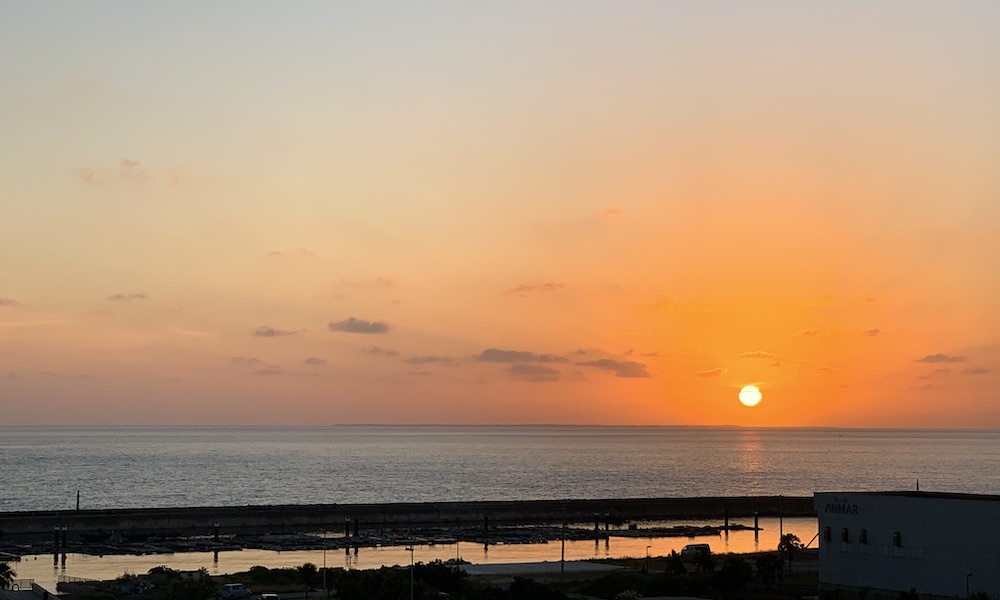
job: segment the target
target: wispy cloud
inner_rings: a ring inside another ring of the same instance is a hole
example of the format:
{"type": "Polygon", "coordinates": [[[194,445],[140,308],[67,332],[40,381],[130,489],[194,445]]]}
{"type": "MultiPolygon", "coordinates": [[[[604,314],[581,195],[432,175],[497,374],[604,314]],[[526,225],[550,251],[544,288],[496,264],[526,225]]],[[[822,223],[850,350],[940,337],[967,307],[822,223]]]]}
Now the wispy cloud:
{"type": "Polygon", "coordinates": [[[562,374],[556,369],[540,364],[533,364],[515,363],[507,369],[508,374],[515,378],[526,381],[535,382],[551,382],[558,381],[562,374]]]}
{"type": "Polygon", "coordinates": [[[395,282],[392,278],[379,276],[371,279],[363,280],[355,280],[341,279],[334,287],[358,289],[379,288],[391,288],[395,286],[395,282]]]}
{"type": "Polygon", "coordinates": [[[347,319],[328,323],[329,331],[362,334],[383,334],[389,331],[389,325],[382,321],[370,321],[353,317],[347,319]]]}
{"type": "Polygon", "coordinates": [[[614,372],[616,377],[627,378],[647,378],[652,376],[644,364],[634,361],[621,361],[610,359],[598,359],[574,363],[579,366],[587,366],[614,372]]]}
{"type": "Polygon", "coordinates": [[[948,376],[951,372],[951,368],[936,368],[929,373],[918,377],[918,379],[931,379],[944,377],[948,376]]]}
{"type": "Polygon", "coordinates": [[[882,334],[881,330],[877,328],[873,328],[875,329],[870,329],[865,332],[864,335],[870,337],[874,337],[878,336],[882,334]]]}
{"type": "Polygon", "coordinates": [[[442,365],[453,365],[455,361],[451,357],[431,355],[424,355],[422,356],[415,356],[404,359],[404,362],[413,365],[439,364],[442,365]]]}
{"type": "Polygon", "coordinates": [[[279,258],[284,258],[288,256],[294,256],[311,257],[316,256],[316,253],[308,249],[300,247],[290,251],[279,251],[277,250],[268,252],[268,256],[279,258]]]}
{"type": "Polygon", "coordinates": [[[321,358],[315,357],[307,357],[303,362],[303,364],[313,366],[319,366],[326,365],[327,361],[321,358]]]}
{"type": "Polygon", "coordinates": [[[773,359],[776,355],[773,353],[757,350],[759,351],[751,351],[739,353],[738,356],[739,358],[762,359],[773,359]]]}
{"type": "Polygon", "coordinates": [[[821,365],[815,368],[816,372],[826,373],[830,373],[835,371],[834,367],[827,365],[821,365]]]}
{"type": "Polygon", "coordinates": [[[365,353],[379,356],[392,357],[400,356],[400,352],[395,350],[390,349],[386,349],[378,346],[372,346],[361,349],[361,351],[365,353]]]}
{"type": "Polygon", "coordinates": [[[712,369],[703,371],[696,372],[695,374],[697,377],[704,378],[718,377],[726,374],[729,371],[725,368],[720,367],[712,369]]]}
{"type": "Polygon", "coordinates": [[[512,289],[507,291],[506,293],[520,296],[524,296],[525,294],[537,292],[548,292],[557,291],[565,288],[564,284],[556,282],[545,282],[547,283],[535,284],[523,283],[512,289]]]}
{"type": "Polygon", "coordinates": [[[475,360],[482,362],[515,363],[563,363],[570,362],[565,358],[560,356],[548,354],[538,354],[526,351],[506,350],[494,348],[490,348],[483,351],[477,356],[475,360]]]}
{"type": "Polygon", "coordinates": [[[991,372],[991,370],[985,367],[979,366],[974,367],[970,367],[962,369],[961,373],[968,375],[982,375],[987,374],[991,372]]]}
{"type": "Polygon", "coordinates": [[[118,302],[126,302],[138,300],[147,300],[148,298],[147,294],[139,292],[137,293],[131,293],[127,294],[117,293],[107,297],[107,300],[118,302]]]}
{"type": "Polygon", "coordinates": [[[937,353],[939,354],[930,354],[916,360],[913,362],[937,364],[938,363],[956,363],[965,361],[967,357],[956,355],[954,356],[937,353]]]}
{"type": "Polygon", "coordinates": [[[267,324],[255,328],[251,335],[258,337],[274,337],[289,336],[304,332],[304,329],[294,330],[279,329],[267,324]]]}
{"type": "Polygon", "coordinates": [[[832,305],[833,301],[831,295],[823,295],[825,296],[801,300],[797,304],[802,307],[823,307],[832,305]]]}
{"type": "Polygon", "coordinates": [[[127,158],[121,161],[119,168],[119,174],[121,178],[128,180],[144,180],[150,177],[149,173],[145,167],[141,165],[139,161],[127,158]]]}
{"type": "Polygon", "coordinates": [[[792,334],[793,336],[806,337],[814,337],[820,334],[820,329],[799,329],[792,334]]]}
{"type": "Polygon", "coordinates": [[[783,362],[779,360],[773,362],[768,366],[773,367],[781,367],[783,366],[783,362]]]}
{"type": "Polygon", "coordinates": [[[13,299],[5,297],[0,297],[0,307],[20,307],[21,303],[13,299]]]}
{"type": "Polygon", "coordinates": [[[230,357],[230,363],[241,366],[248,367],[258,367],[263,365],[266,363],[260,359],[255,357],[239,356],[230,357]]]}
{"type": "Polygon", "coordinates": [[[279,365],[273,364],[268,364],[261,368],[253,370],[251,374],[255,375],[272,376],[285,375],[286,371],[279,365]]]}
{"type": "Polygon", "coordinates": [[[659,301],[642,306],[641,309],[649,311],[656,311],[669,312],[681,314],[697,314],[716,313],[723,312],[723,309],[719,308],[710,307],[696,303],[688,303],[684,304],[676,302],[670,298],[664,298],[659,301]]]}

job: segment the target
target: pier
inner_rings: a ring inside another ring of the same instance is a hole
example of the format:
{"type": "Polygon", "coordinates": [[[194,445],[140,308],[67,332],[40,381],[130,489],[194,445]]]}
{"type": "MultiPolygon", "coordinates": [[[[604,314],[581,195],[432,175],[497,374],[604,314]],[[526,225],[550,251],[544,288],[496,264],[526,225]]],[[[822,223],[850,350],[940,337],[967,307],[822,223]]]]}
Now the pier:
{"type": "Polygon", "coordinates": [[[726,497],[494,501],[364,504],[286,505],[1,512],[0,517],[0,539],[5,542],[55,540],[64,547],[68,541],[123,535],[133,538],[152,537],[193,537],[268,533],[341,532],[346,537],[357,536],[363,532],[425,528],[481,528],[485,532],[496,528],[574,523],[592,523],[596,531],[629,522],[678,520],[682,519],[715,520],[760,517],[816,517],[812,497],[749,496],[745,497],[726,497]]]}

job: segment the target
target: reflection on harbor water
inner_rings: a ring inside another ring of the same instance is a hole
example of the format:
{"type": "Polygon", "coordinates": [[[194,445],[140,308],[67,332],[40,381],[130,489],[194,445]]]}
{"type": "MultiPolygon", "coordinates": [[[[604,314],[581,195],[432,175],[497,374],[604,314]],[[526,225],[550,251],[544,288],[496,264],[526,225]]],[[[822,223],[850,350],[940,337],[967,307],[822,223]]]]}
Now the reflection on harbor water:
{"type": "MultiPolygon", "coordinates": [[[[53,563],[53,555],[24,556],[21,562],[13,564],[18,578],[35,580],[39,585],[54,591],[59,577],[65,576],[104,580],[116,578],[124,573],[144,573],[153,567],[162,565],[179,570],[207,569],[213,575],[241,572],[258,565],[269,567],[295,567],[307,562],[332,568],[369,569],[385,566],[410,564],[410,553],[402,546],[366,547],[342,550],[314,550],[286,551],[254,550],[180,553],[136,556],[124,555],[98,556],[71,554],[53,563]]],[[[692,542],[709,543],[714,553],[741,553],[775,549],[782,531],[796,535],[811,547],[816,547],[817,522],[814,518],[776,519],[760,519],[761,531],[734,531],[715,536],[650,538],[616,537],[591,541],[566,541],[565,559],[578,560],[645,556],[647,547],[651,556],[665,555],[692,542]]],[[[413,559],[419,563],[459,557],[474,564],[559,561],[562,553],[561,542],[557,540],[543,543],[482,545],[469,542],[416,546],[413,559]]],[[[717,521],[685,521],[641,525],[722,525],[717,521]]],[[[730,523],[752,526],[752,519],[732,519],[730,523]]]]}

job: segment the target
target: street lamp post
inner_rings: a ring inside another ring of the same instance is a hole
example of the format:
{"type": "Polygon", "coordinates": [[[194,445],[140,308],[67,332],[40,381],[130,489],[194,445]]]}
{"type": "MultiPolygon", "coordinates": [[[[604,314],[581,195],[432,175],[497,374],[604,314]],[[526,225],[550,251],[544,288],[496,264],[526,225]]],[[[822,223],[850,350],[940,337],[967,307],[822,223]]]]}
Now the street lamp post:
{"type": "Polygon", "coordinates": [[[410,600],[414,600],[414,574],[413,576],[414,568],[414,550],[415,550],[413,546],[409,546],[404,549],[410,552],[411,556],[410,577],[410,600]]]}
{"type": "Polygon", "coordinates": [[[326,553],[327,549],[326,538],[326,532],[324,529],[323,536],[323,576],[322,578],[323,582],[324,596],[325,600],[329,600],[329,593],[327,583],[327,558],[326,553]]]}
{"type": "Polygon", "coordinates": [[[973,573],[968,573],[966,576],[966,598],[968,599],[970,596],[970,588],[969,583],[970,579],[973,575],[973,573]]]}

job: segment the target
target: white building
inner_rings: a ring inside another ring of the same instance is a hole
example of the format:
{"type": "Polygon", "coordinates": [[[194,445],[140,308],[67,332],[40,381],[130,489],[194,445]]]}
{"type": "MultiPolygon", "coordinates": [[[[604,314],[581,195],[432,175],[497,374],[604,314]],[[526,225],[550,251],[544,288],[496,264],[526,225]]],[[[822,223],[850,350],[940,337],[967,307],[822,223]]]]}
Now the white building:
{"type": "Polygon", "coordinates": [[[819,519],[819,578],[821,591],[867,592],[867,597],[882,596],[898,598],[900,593],[915,590],[920,597],[937,596],[965,598],[968,593],[985,592],[994,597],[1000,594],[1000,496],[922,492],[840,492],[814,494],[814,503],[819,519]]]}

